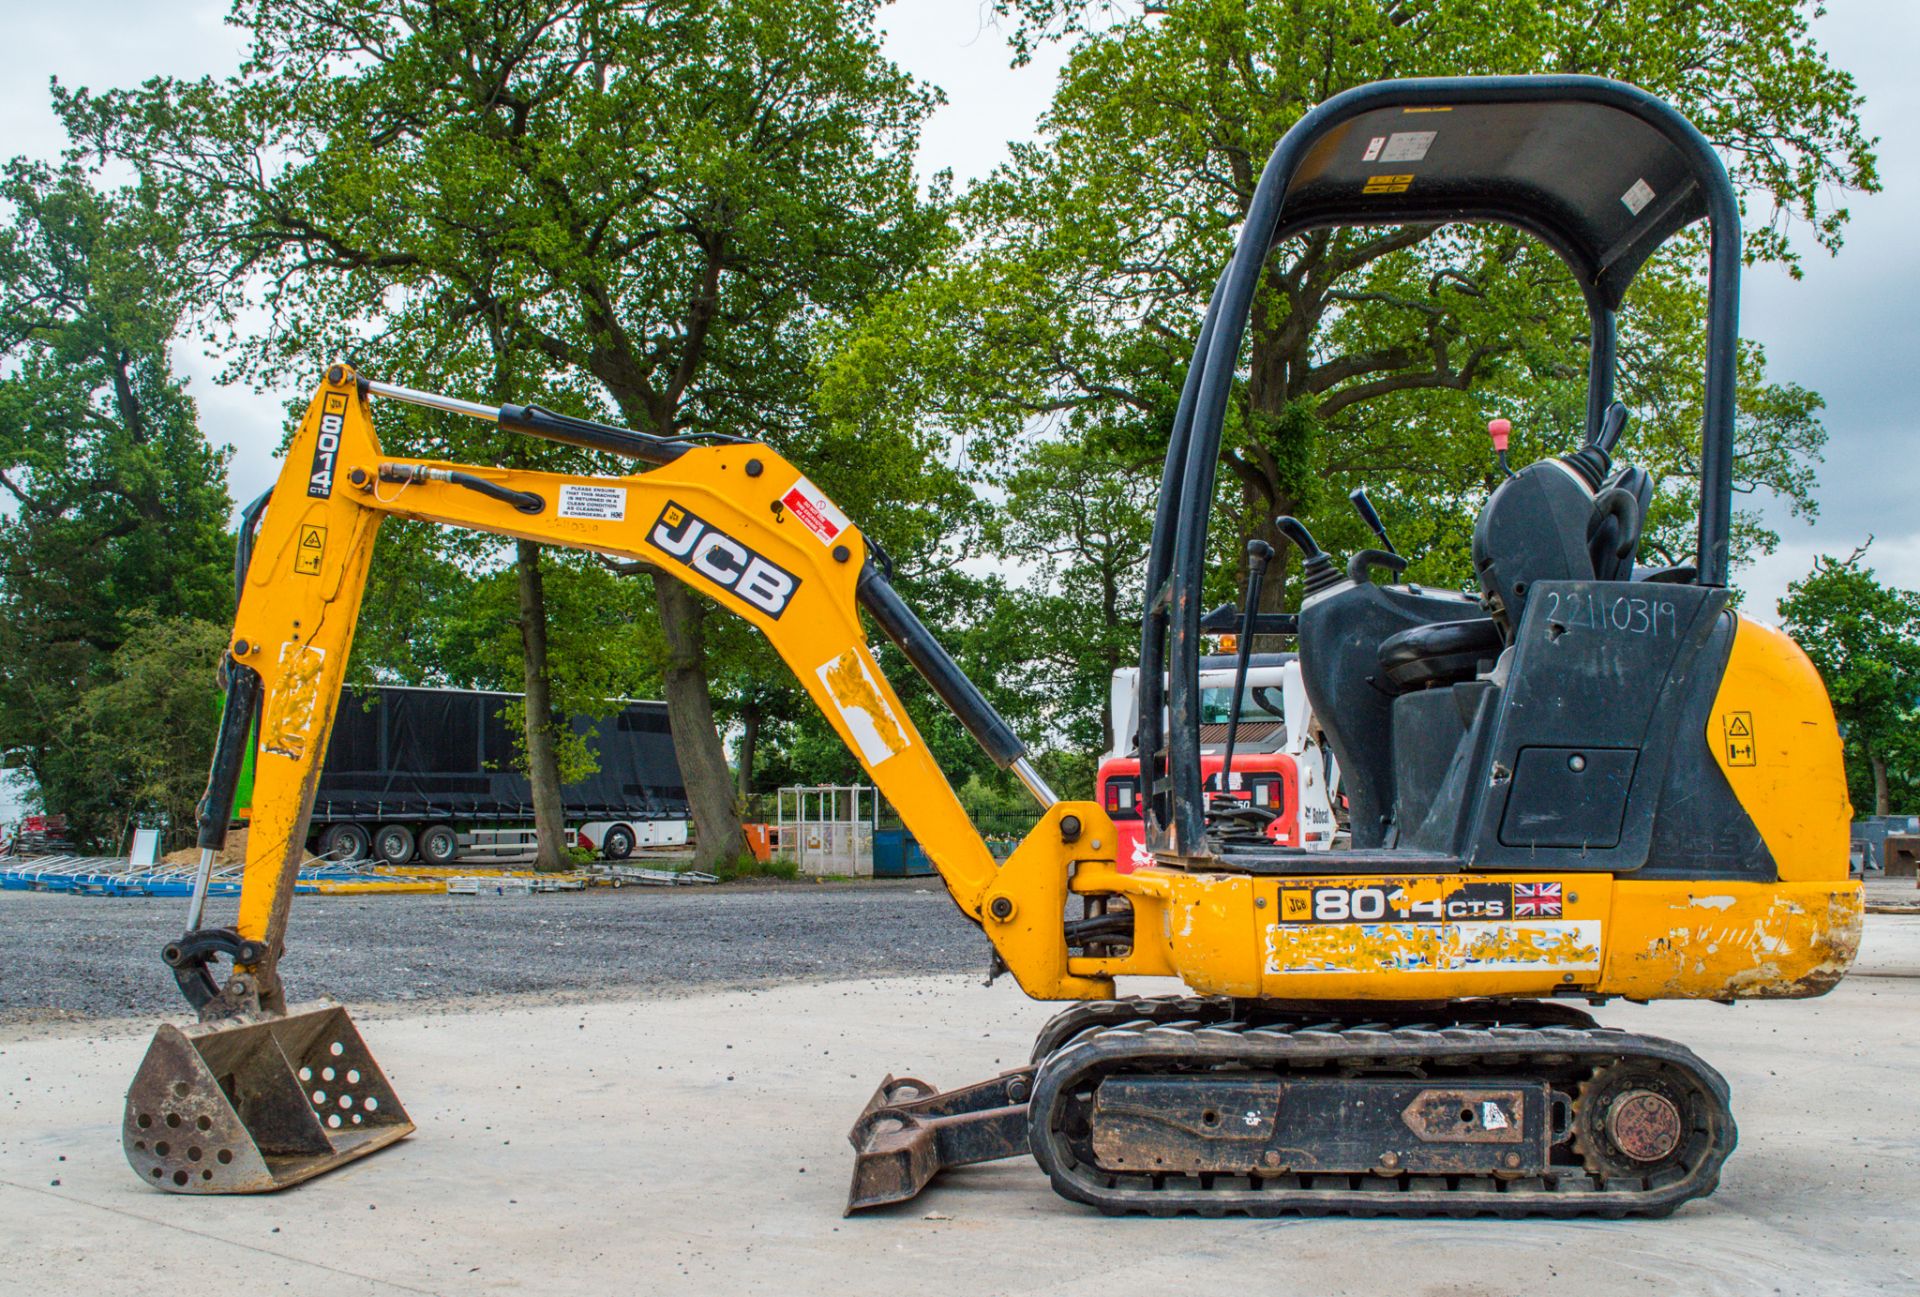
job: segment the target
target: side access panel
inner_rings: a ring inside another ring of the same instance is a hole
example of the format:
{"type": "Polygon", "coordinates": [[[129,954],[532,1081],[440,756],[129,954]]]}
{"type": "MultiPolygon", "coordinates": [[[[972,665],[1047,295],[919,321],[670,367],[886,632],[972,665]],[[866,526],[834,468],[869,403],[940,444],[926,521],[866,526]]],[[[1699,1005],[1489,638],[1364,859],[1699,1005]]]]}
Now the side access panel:
{"type": "Polygon", "coordinates": [[[1472,868],[1494,870],[1583,870],[1630,874],[1652,864],[1666,875],[1768,881],[1775,876],[1768,850],[1706,748],[1703,727],[1730,652],[1734,629],[1724,589],[1639,582],[1542,581],[1530,593],[1508,673],[1485,743],[1458,786],[1468,801],[1462,854],[1472,868]]]}

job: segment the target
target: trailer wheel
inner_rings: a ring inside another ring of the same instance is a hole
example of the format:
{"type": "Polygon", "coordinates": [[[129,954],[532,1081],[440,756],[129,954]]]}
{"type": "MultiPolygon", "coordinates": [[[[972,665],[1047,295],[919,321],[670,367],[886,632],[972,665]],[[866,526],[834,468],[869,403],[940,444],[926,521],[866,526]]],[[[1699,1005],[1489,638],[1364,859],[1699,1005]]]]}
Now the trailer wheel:
{"type": "Polygon", "coordinates": [[[634,834],[631,828],[623,824],[617,824],[610,827],[605,833],[601,847],[601,854],[605,860],[623,860],[630,857],[636,844],[634,834]]]}
{"type": "Polygon", "coordinates": [[[410,828],[402,824],[390,824],[379,827],[374,839],[374,850],[382,863],[395,866],[405,864],[413,857],[415,846],[414,834],[410,828]]]}
{"type": "Polygon", "coordinates": [[[451,865],[458,853],[458,836],[454,829],[445,825],[436,825],[424,831],[419,837],[419,851],[428,864],[436,866],[451,865]]]}
{"type": "Polygon", "coordinates": [[[320,844],[321,854],[335,861],[344,863],[363,861],[370,857],[371,842],[367,831],[359,825],[347,823],[329,826],[322,835],[320,844]]]}

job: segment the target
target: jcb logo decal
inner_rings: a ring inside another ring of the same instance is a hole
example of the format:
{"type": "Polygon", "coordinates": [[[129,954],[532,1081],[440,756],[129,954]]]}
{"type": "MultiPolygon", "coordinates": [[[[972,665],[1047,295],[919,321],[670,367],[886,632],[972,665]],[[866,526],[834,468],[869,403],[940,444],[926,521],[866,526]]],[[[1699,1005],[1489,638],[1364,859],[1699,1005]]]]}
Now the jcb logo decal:
{"type": "Polygon", "coordinates": [[[323,414],[313,456],[308,488],[309,497],[325,499],[330,497],[346,405],[346,396],[340,393],[328,393],[324,399],[323,414]]]}
{"type": "Polygon", "coordinates": [[[677,561],[732,592],[751,605],[778,619],[787,607],[800,582],[799,578],[750,549],[747,545],[711,526],[682,506],[669,502],[651,530],[649,541],[677,561]]]}

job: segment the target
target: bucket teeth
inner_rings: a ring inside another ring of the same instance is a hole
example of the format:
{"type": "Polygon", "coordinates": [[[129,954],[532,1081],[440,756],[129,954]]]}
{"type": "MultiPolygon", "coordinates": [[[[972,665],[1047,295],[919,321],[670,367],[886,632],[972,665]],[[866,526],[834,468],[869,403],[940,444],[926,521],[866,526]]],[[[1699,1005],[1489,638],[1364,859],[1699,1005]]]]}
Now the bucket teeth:
{"type": "Polygon", "coordinates": [[[160,1026],[128,1092],[122,1143],[130,1165],[146,1184],[179,1193],[248,1193],[273,1191],[309,1179],[392,1144],[415,1128],[344,1008],[324,1003],[296,1006],[283,1016],[252,1015],[183,1027],[160,1026]]]}

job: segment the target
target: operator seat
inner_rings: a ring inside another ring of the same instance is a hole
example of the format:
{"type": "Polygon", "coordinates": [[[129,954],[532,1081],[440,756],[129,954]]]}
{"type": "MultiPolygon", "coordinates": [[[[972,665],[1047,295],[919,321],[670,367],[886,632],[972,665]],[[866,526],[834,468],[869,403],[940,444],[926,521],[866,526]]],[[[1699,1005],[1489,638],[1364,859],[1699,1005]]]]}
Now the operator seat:
{"type": "MultiPolygon", "coordinates": [[[[1382,679],[1390,692],[1401,693],[1471,680],[1488,670],[1518,630],[1529,588],[1545,580],[1632,580],[1643,520],[1655,490],[1651,475],[1629,464],[1613,471],[1605,446],[1614,445],[1626,421],[1626,407],[1616,402],[1608,411],[1600,436],[1574,454],[1536,461],[1498,486],[1476,520],[1471,552],[1490,617],[1425,624],[1395,634],[1381,642],[1376,653],[1382,679]]],[[[1504,466],[1504,431],[1495,435],[1504,466]]]]}
{"type": "Polygon", "coordinates": [[[1435,686],[1471,680],[1491,666],[1505,646],[1505,639],[1491,616],[1458,621],[1428,623],[1393,635],[1382,641],[1376,653],[1381,672],[1391,692],[1404,693],[1435,686]]]}

